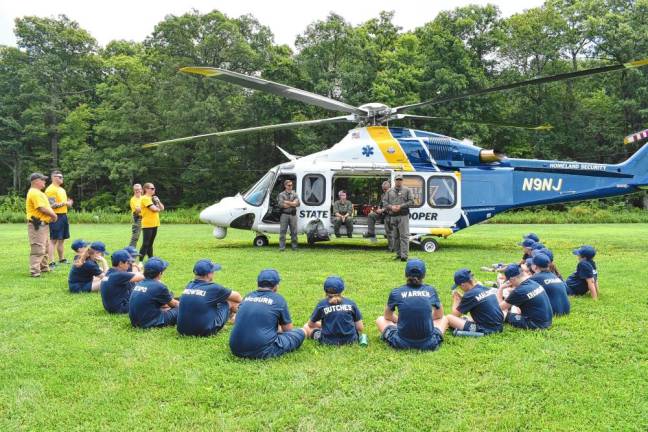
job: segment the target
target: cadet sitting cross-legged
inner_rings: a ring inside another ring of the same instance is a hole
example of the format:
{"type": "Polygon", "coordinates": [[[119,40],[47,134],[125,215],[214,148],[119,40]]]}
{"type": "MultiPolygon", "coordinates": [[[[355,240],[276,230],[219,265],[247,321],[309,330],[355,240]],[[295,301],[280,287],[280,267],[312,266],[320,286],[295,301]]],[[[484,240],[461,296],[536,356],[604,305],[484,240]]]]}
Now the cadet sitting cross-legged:
{"type": "Polygon", "coordinates": [[[114,252],[111,256],[112,266],[106,274],[106,278],[101,282],[100,291],[103,305],[105,310],[110,313],[124,314],[128,313],[130,296],[135,283],[142,281],[144,278],[144,274],[130,270],[133,260],[132,256],[125,250],[120,250],[114,252]]]}
{"type": "Polygon", "coordinates": [[[496,290],[487,288],[478,283],[469,269],[460,269],[454,273],[454,282],[452,294],[453,300],[452,314],[447,315],[449,326],[456,330],[489,334],[503,331],[503,326],[504,316],[497,301],[496,290]],[[460,315],[470,313],[471,319],[462,318],[460,315]],[[456,291],[458,287],[464,292],[463,296],[456,291]]]}
{"type": "Polygon", "coordinates": [[[180,334],[190,336],[209,336],[215,334],[223,328],[228,319],[234,316],[242,299],[240,294],[213,282],[214,272],[220,270],[221,266],[206,259],[200,259],[194,266],[195,280],[189,283],[180,297],[180,301],[177,324],[177,329],[180,334]]]}
{"type": "Polygon", "coordinates": [[[168,262],[156,257],[151,257],[144,263],[144,273],[145,279],[137,283],[133,289],[129,302],[129,317],[133,327],[145,328],[171,326],[175,325],[177,320],[179,302],[173,296],[167,287],[161,280],[163,273],[168,266],[168,262]]]}
{"type": "Polygon", "coordinates": [[[347,195],[345,191],[339,191],[338,194],[339,200],[336,200],[333,205],[334,225],[334,232],[336,237],[340,237],[340,228],[343,224],[346,228],[347,237],[351,238],[353,231],[353,204],[347,200],[347,195]]]}
{"type": "Polygon", "coordinates": [[[383,316],[378,317],[376,323],[383,339],[392,347],[398,349],[437,350],[443,341],[443,335],[448,327],[448,322],[444,315],[441,302],[434,287],[422,283],[426,272],[425,263],[417,258],[407,261],[405,272],[407,280],[406,284],[391,291],[383,316]],[[398,310],[398,315],[394,314],[394,310],[398,310]]]}
{"type": "Polygon", "coordinates": [[[240,305],[230,337],[229,345],[232,352],[235,356],[246,358],[261,359],[276,357],[298,349],[309,334],[309,330],[304,328],[293,329],[292,321],[285,298],[277,293],[280,280],[278,272],[272,268],[260,271],[257,280],[258,289],[246,295],[240,305]]]}
{"type": "Polygon", "coordinates": [[[553,313],[549,299],[543,287],[539,285],[523,272],[519,264],[509,264],[505,270],[504,275],[509,284],[512,289],[505,300],[503,297],[503,286],[500,286],[497,292],[497,297],[501,308],[505,313],[509,311],[505,318],[505,321],[517,328],[530,329],[542,329],[549,328],[552,324],[552,319],[553,313]],[[520,314],[509,310],[514,306],[520,308],[520,314]]]}
{"type": "Polygon", "coordinates": [[[312,330],[312,338],[324,344],[337,345],[350,344],[358,341],[358,336],[363,330],[362,315],[355,302],[341,295],[345,288],[344,281],[338,276],[329,276],[324,283],[324,290],[326,294],[326,298],[320,301],[315,308],[310,319],[306,325],[306,331],[312,330]]]}

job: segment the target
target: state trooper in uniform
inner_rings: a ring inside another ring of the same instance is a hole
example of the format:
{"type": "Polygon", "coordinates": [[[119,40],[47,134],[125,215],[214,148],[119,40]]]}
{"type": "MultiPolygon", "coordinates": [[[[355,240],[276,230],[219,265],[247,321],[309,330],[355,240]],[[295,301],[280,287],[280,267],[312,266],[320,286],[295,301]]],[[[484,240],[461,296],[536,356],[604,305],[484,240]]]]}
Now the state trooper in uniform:
{"type": "Polygon", "coordinates": [[[392,244],[396,254],[394,258],[403,261],[407,261],[409,249],[409,207],[414,204],[413,195],[410,189],[402,185],[403,181],[403,174],[395,174],[395,186],[387,191],[386,196],[386,204],[385,208],[390,216],[390,224],[392,231],[392,244]]]}
{"type": "Polygon", "coordinates": [[[392,252],[393,250],[392,232],[390,224],[390,216],[386,210],[387,200],[387,193],[391,187],[391,183],[385,180],[382,184],[382,192],[380,203],[377,209],[371,211],[368,216],[368,230],[364,237],[369,238],[373,241],[375,241],[375,226],[377,222],[384,224],[385,232],[388,242],[388,251],[392,252]]]}
{"type": "Polygon", "coordinates": [[[297,233],[297,224],[298,220],[296,214],[300,201],[297,195],[293,190],[293,184],[292,180],[284,180],[284,191],[280,192],[277,199],[279,207],[281,211],[280,222],[279,249],[281,251],[285,250],[286,234],[289,226],[290,227],[291,237],[291,245],[293,250],[296,250],[298,246],[297,233]]]}
{"type": "Polygon", "coordinates": [[[334,232],[336,237],[340,237],[340,228],[343,224],[346,228],[347,237],[351,238],[353,231],[353,204],[345,198],[347,198],[346,192],[342,190],[338,192],[339,200],[336,200],[333,205],[334,223],[334,232]]]}

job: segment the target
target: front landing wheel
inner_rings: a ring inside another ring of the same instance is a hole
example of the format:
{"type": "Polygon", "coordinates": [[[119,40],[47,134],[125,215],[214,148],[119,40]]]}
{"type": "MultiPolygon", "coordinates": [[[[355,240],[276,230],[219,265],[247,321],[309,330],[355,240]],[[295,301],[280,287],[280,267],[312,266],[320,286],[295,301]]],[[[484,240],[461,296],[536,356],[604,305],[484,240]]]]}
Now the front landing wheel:
{"type": "Polygon", "coordinates": [[[421,248],[424,252],[432,253],[436,251],[439,247],[438,243],[435,239],[429,238],[423,240],[420,244],[421,248]]]}
{"type": "Polygon", "coordinates": [[[270,243],[269,242],[268,238],[264,235],[258,235],[254,238],[253,242],[253,246],[258,247],[262,247],[266,246],[270,243]]]}

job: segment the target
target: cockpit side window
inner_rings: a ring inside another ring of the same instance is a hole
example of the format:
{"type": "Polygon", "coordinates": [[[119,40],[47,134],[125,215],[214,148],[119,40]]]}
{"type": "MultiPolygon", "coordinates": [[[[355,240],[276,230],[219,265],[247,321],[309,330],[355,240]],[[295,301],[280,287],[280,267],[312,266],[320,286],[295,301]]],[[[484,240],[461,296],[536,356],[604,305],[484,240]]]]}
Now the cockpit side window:
{"type": "Polygon", "coordinates": [[[272,187],[275,174],[273,171],[270,171],[248,190],[248,191],[243,194],[243,198],[248,204],[256,206],[261,206],[268,191],[272,187]]]}
{"type": "Polygon", "coordinates": [[[324,176],[320,174],[306,174],[302,180],[302,204],[309,206],[318,206],[323,204],[326,198],[326,181],[324,176]]]}

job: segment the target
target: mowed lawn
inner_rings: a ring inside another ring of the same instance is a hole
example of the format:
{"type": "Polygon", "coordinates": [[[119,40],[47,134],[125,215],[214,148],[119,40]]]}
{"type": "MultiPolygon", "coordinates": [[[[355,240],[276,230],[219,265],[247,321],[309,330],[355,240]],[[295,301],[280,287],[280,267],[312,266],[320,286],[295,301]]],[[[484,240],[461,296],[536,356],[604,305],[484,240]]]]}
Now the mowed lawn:
{"type": "MultiPolygon", "coordinates": [[[[478,339],[454,338],[448,334],[438,352],[398,352],[381,343],[373,320],[382,312],[390,289],[402,284],[404,263],[392,261],[383,241],[373,245],[358,239],[307,246],[303,238],[300,251],[278,253],[276,235],[268,248],[252,248],[252,233],[231,230],[226,240],[215,240],[206,225],[162,225],[156,241],[156,254],[171,262],[163,280],[178,295],[191,278],[193,262],[206,256],[224,265],[216,281],[243,294],[254,289],[258,271],[269,266],[277,268],[283,278],[279,292],[287,298],[295,325],[303,325],[322,294],[322,283],[327,274],[340,274],[348,284],[345,294],[356,301],[364,315],[369,339],[368,349],[357,346],[330,349],[307,340],[298,352],[270,361],[243,361],[231,355],[228,347],[229,325],[218,336],[204,339],[179,337],[174,328],[139,331],[131,328],[127,317],[105,314],[98,294],[70,295],[67,290],[67,266],[36,280],[28,278],[28,246],[25,225],[0,225],[0,303],[0,430],[301,430],[584,430],[648,430],[648,245],[648,225],[627,225],[486,225],[473,227],[443,241],[437,254],[410,253],[428,262],[427,282],[436,286],[448,313],[450,308],[450,287],[454,270],[467,265],[483,280],[492,279],[492,274],[477,271],[481,265],[520,259],[518,243],[523,233],[535,231],[555,253],[558,267],[567,276],[577,265],[571,249],[586,242],[597,247],[601,294],[598,303],[588,298],[572,299],[572,315],[555,320],[552,329],[541,332],[519,331],[507,327],[503,334],[478,339]]],[[[72,237],[105,241],[110,251],[125,246],[131,232],[128,225],[73,225],[72,237]]]]}

